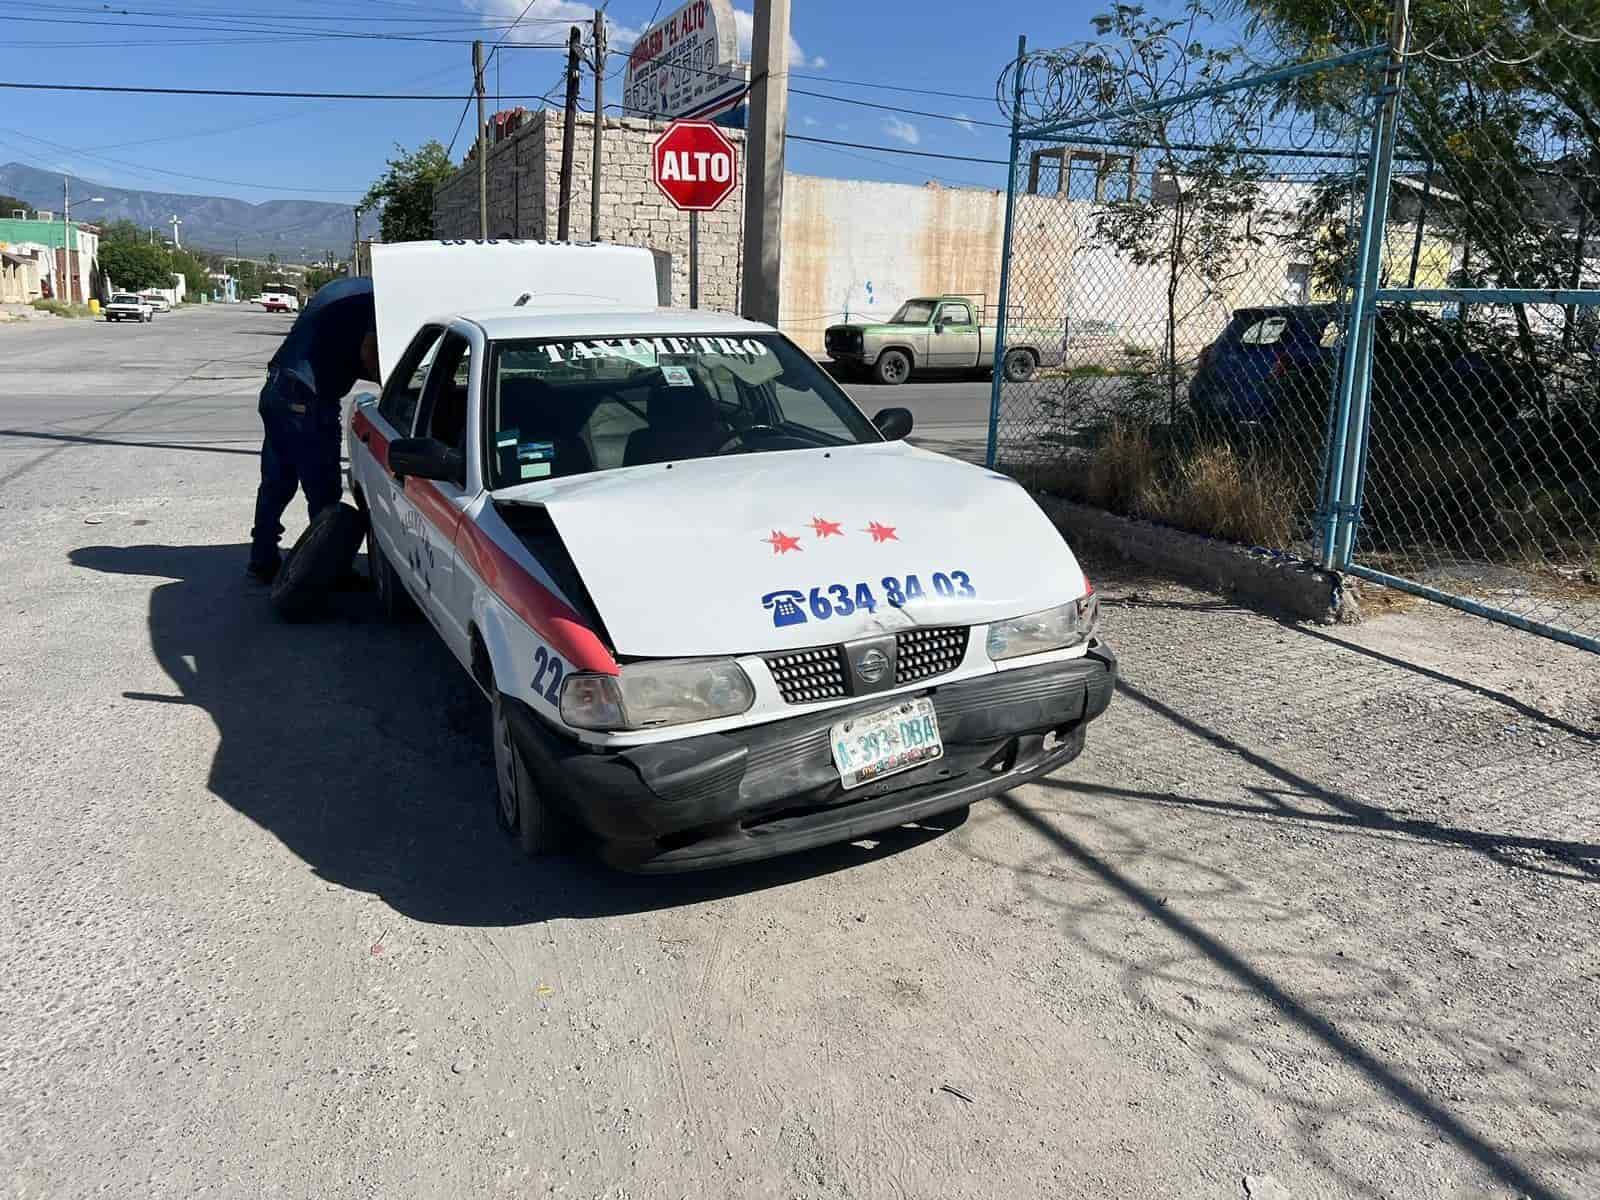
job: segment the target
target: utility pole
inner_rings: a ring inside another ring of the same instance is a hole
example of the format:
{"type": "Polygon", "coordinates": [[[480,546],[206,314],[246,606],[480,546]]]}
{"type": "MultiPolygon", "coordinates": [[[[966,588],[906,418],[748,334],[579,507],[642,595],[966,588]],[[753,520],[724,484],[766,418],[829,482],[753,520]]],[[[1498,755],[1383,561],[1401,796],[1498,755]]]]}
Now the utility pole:
{"type": "Polygon", "coordinates": [[[179,238],[179,227],[182,223],[181,219],[175,214],[170,218],[170,222],[173,232],[173,245],[175,249],[181,249],[181,244],[179,238]]]}
{"type": "Polygon", "coordinates": [[[359,248],[360,240],[360,220],[363,209],[361,205],[355,205],[354,210],[354,225],[352,249],[352,262],[350,274],[352,278],[360,274],[359,248]]]}
{"type": "Polygon", "coordinates": [[[567,242],[570,236],[570,206],[576,117],[580,83],[581,43],[582,38],[579,26],[573,25],[569,34],[564,126],[559,182],[558,241],[567,242]]]}
{"type": "Polygon", "coordinates": [[[787,114],[788,48],[790,0],[756,0],[754,16],[750,116],[748,133],[743,266],[743,316],[775,325],[779,317],[780,295],[782,194],[784,174],[784,132],[787,114]]]}
{"type": "Polygon", "coordinates": [[[63,269],[62,280],[66,285],[67,296],[65,298],[68,304],[76,303],[72,280],[71,263],[70,184],[70,177],[63,175],[63,225],[64,233],[63,238],[62,259],[63,269]]]}
{"type": "Polygon", "coordinates": [[[599,212],[602,167],[603,115],[603,86],[605,77],[606,51],[605,21],[603,11],[597,8],[594,15],[593,37],[594,47],[594,80],[591,176],[590,223],[590,241],[600,241],[599,212]]]}
{"type": "Polygon", "coordinates": [[[474,40],[473,45],[474,89],[476,94],[477,114],[477,130],[479,238],[486,241],[488,237],[487,189],[487,158],[488,150],[486,137],[484,64],[483,45],[481,40],[474,40]]]}

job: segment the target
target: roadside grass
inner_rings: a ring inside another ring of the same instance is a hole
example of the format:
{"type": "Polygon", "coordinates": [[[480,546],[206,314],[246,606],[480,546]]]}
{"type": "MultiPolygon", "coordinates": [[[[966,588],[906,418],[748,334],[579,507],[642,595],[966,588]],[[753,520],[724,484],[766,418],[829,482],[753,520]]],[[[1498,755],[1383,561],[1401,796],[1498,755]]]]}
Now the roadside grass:
{"type": "Polygon", "coordinates": [[[31,307],[37,310],[49,313],[59,317],[72,318],[82,318],[92,316],[91,312],[87,305],[79,304],[70,304],[59,300],[42,298],[32,302],[31,307]]]}
{"type": "Polygon", "coordinates": [[[1138,419],[1112,418],[1088,452],[1070,461],[1036,465],[1013,473],[1025,484],[1119,514],[1147,519],[1192,532],[1252,545],[1286,547],[1298,539],[1300,521],[1310,501],[1304,476],[1284,454],[1263,448],[1247,453],[1225,442],[1176,443],[1160,429],[1138,419]]]}

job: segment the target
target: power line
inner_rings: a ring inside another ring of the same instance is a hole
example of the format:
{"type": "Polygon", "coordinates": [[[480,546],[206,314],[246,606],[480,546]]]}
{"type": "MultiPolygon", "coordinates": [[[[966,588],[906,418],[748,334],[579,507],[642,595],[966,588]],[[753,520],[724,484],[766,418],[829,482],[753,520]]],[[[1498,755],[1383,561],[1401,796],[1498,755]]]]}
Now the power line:
{"type": "Polygon", "coordinates": [[[971,117],[918,110],[861,100],[851,97],[841,96],[806,89],[790,87],[790,93],[829,100],[861,107],[948,121],[966,126],[975,125],[1010,130],[1009,124],[976,119],[971,117]]]}
{"type": "MultiPolygon", "coordinates": [[[[183,88],[134,85],[55,84],[47,83],[0,81],[0,89],[94,93],[139,94],[287,99],[452,102],[465,98],[459,94],[387,93],[353,92],[307,92],[239,89],[183,88]]],[[[511,95],[504,98],[511,101],[540,99],[530,95],[511,95]]],[[[547,44],[537,48],[566,50],[565,45],[547,44]]],[[[475,99],[470,93],[465,99],[475,99]]]]}
{"type": "MultiPolygon", "coordinates": [[[[27,0],[12,0],[10,8],[85,16],[109,17],[122,16],[148,16],[178,18],[212,18],[228,20],[255,20],[250,15],[228,10],[198,9],[166,9],[86,7],[40,3],[27,0]]],[[[375,16],[356,13],[337,14],[275,14],[274,18],[294,22],[354,22],[433,23],[461,27],[465,17],[465,13],[452,16],[375,16]]],[[[531,23],[568,23],[562,18],[533,18],[531,23]]],[[[467,29],[483,27],[498,28],[502,25],[483,26],[465,25],[467,29]]]]}
{"type": "Polygon", "coordinates": [[[1006,160],[914,150],[880,145],[814,137],[786,132],[787,140],[823,145],[875,151],[900,155],[1010,167],[1010,162],[1006,160]]]}
{"type": "Polygon", "coordinates": [[[790,72],[790,77],[825,82],[833,85],[860,87],[914,94],[932,95],[956,99],[965,99],[983,102],[993,102],[994,95],[979,95],[929,89],[877,82],[842,79],[830,76],[795,72],[790,72]]]}
{"type": "MultiPolygon", "coordinates": [[[[263,40],[282,41],[347,40],[387,41],[434,44],[464,44],[472,39],[438,37],[439,30],[414,33],[310,30],[278,26],[251,24],[224,25],[193,22],[178,24],[143,21],[115,22],[60,18],[3,16],[0,20],[30,23],[47,23],[97,27],[219,32],[270,35],[263,40]]],[[[457,32],[477,32],[481,26],[461,26],[457,32]]]]}
{"type": "Polygon", "coordinates": [[[141,171],[200,181],[268,191],[279,191],[310,192],[343,195],[361,191],[359,186],[341,188],[305,187],[280,182],[269,184],[253,183],[174,171],[117,159],[72,147],[14,129],[4,129],[6,133],[83,158],[141,171]]]}
{"type": "MultiPolygon", "coordinates": [[[[253,120],[118,143],[98,145],[86,148],[82,153],[89,153],[128,148],[216,135],[299,119],[308,114],[323,111],[332,106],[331,101],[310,104],[292,111],[253,120]]],[[[456,68],[450,67],[442,70],[432,71],[404,81],[405,86],[427,82],[456,72],[456,68]]]]}

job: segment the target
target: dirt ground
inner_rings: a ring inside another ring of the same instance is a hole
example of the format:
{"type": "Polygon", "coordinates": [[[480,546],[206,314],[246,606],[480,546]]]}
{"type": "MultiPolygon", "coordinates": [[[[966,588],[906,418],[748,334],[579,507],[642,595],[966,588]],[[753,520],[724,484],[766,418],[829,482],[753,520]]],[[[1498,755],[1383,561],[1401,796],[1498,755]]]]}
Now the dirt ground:
{"type": "Polygon", "coordinates": [[[1600,1194],[1600,675],[1593,657],[1421,604],[1346,630],[1293,628],[1118,564],[1090,561],[1125,681],[1077,765],[941,826],[695,878],[633,879],[578,860],[528,864],[495,830],[486,708],[428,629],[379,626],[361,596],[322,626],[286,627],[241,577],[253,474],[250,407],[270,338],[243,338],[223,314],[175,314],[127,363],[55,391],[56,342],[0,343],[0,779],[0,1175],[10,1196],[1005,1197],[1588,1197],[1600,1194]]]}

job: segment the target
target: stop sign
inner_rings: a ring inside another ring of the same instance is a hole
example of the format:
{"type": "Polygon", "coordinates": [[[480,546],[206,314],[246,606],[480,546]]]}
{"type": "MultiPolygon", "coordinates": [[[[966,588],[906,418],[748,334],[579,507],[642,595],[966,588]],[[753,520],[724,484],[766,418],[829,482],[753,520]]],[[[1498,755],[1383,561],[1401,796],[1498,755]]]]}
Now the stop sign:
{"type": "Polygon", "coordinates": [[[737,182],[737,153],[734,145],[714,123],[703,121],[682,120],[673,122],[657,139],[653,148],[654,179],[659,189],[676,208],[686,211],[708,211],[716,209],[735,189],[737,182]]]}

